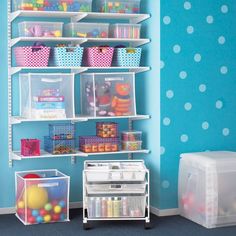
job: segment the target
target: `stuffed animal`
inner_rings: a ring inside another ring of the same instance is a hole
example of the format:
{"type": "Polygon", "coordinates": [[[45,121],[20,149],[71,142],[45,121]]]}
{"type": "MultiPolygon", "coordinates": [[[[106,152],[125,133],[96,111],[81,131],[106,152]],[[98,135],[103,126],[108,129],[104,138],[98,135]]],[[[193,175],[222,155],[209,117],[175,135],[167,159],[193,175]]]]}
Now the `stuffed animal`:
{"type": "Polygon", "coordinates": [[[116,93],[112,100],[112,107],[114,112],[116,116],[124,116],[131,115],[132,104],[132,100],[130,97],[130,93],[131,87],[129,83],[116,83],[115,87],[115,91],[116,93]]]}

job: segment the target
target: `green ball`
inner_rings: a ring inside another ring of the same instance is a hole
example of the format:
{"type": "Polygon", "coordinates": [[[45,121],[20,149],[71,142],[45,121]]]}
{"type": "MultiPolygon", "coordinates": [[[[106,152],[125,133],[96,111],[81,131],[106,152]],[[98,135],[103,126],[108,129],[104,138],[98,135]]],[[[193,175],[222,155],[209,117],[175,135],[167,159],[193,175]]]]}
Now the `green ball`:
{"type": "Polygon", "coordinates": [[[53,204],[47,203],[44,208],[46,211],[50,211],[52,209],[52,205],[53,204]]]}

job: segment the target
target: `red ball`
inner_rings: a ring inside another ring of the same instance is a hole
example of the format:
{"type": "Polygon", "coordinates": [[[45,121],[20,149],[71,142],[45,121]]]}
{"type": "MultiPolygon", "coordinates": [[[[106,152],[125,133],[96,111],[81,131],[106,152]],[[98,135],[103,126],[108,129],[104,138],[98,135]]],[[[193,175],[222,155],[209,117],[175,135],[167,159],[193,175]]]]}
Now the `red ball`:
{"type": "Polygon", "coordinates": [[[31,224],[34,224],[36,222],[34,217],[33,216],[29,216],[28,218],[27,216],[27,222],[31,224]]]}
{"type": "Polygon", "coordinates": [[[44,209],[40,209],[39,214],[42,216],[44,216],[48,214],[48,212],[44,209]]]}
{"type": "Polygon", "coordinates": [[[42,177],[36,174],[30,173],[28,174],[27,174],[24,176],[22,177],[27,179],[28,178],[40,178],[42,177]]]}
{"type": "Polygon", "coordinates": [[[107,38],[107,32],[103,32],[105,31],[101,32],[101,38],[107,38]]]}
{"type": "Polygon", "coordinates": [[[53,214],[52,216],[52,220],[55,221],[59,221],[60,219],[60,214],[53,214]]]}
{"type": "Polygon", "coordinates": [[[25,210],[22,208],[18,208],[20,209],[17,209],[17,213],[20,217],[21,216],[25,213],[25,210]]]}
{"type": "Polygon", "coordinates": [[[54,206],[58,205],[58,201],[54,200],[50,203],[54,206]]]}
{"type": "Polygon", "coordinates": [[[27,208],[27,216],[32,216],[32,212],[31,209],[27,208]]]}

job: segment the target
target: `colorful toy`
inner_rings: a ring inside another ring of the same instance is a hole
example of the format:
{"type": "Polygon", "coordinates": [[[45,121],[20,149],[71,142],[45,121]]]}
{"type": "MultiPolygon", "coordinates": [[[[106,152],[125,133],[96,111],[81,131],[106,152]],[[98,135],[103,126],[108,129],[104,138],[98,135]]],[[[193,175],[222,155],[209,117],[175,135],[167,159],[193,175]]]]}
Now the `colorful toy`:
{"type": "Polygon", "coordinates": [[[131,114],[131,109],[132,101],[130,97],[130,95],[131,87],[129,83],[116,83],[115,87],[115,91],[116,93],[112,100],[112,107],[116,116],[126,116],[131,114]]]}
{"type": "Polygon", "coordinates": [[[21,155],[26,156],[40,156],[40,140],[36,139],[21,139],[21,155]]]}
{"type": "Polygon", "coordinates": [[[58,205],[62,208],[64,208],[66,206],[66,202],[62,200],[61,200],[58,205]]]}
{"type": "Polygon", "coordinates": [[[24,201],[19,201],[17,205],[18,209],[22,209],[26,206],[25,205],[24,201]]]}
{"type": "Polygon", "coordinates": [[[51,215],[45,215],[44,218],[43,218],[46,223],[50,222],[51,220],[51,215]]]}
{"type": "Polygon", "coordinates": [[[122,150],[126,150],[131,151],[141,150],[142,148],[142,141],[129,141],[125,142],[122,142],[122,150]]]}
{"type": "Polygon", "coordinates": [[[118,124],[113,122],[97,122],[96,125],[96,135],[99,137],[105,138],[109,138],[118,137],[118,124]]]}
{"type": "Polygon", "coordinates": [[[59,214],[62,210],[61,206],[57,205],[58,206],[55,206],[53,210],[55,212],[53,213],[59,214]]]}
{"type": "Polygon", "coordinates": [[[48,203],[44,206],[44,208],[46,211],[50,211],[52,208],[52,204],[48,203]]]}
{"type": "Polygon", "coordinates": [[[40,209],[40,216],[44,216],[48,214],[48,212],[44,209],[40,209]]]}
{"type": "Polygon", "coordinates": [[[33,210],[32,211],[32,216],[37,217],[39,215],[39,211],[35,209],[33,210]]]}
{"type": "Polygon", "coordinates": [[[44,219],[43,218],[42,216],[37,216],[36,221],[38,223],[42,223],[44,219]]]}

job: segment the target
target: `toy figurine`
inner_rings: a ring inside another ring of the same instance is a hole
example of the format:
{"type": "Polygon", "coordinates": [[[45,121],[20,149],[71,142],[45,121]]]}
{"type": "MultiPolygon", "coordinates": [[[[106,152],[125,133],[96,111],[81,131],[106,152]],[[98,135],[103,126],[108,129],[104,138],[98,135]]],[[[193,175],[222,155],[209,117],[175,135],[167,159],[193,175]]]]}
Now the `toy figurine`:
{"type": "Polygon", "coordinates": [[[131,87],[129,83],[118,83],[115,85],[115,89],[116,95],[113,97],[112,102],[112,107],[114,112],[116,116],[124,116],[131,115],[132,101],[130,97],[130,93],[131,87]]]}
{"type": "Polygon", "coordinates": [[[111,92],[110,94],[111,83],[109,82],[105,82],[105,83],[99,86],[98,85],[96,90],[97,94],[97,103],[98,109],[97,114],[100,116],[114,116],[114,114],[115,113],[111,112],[111,92]]]}

